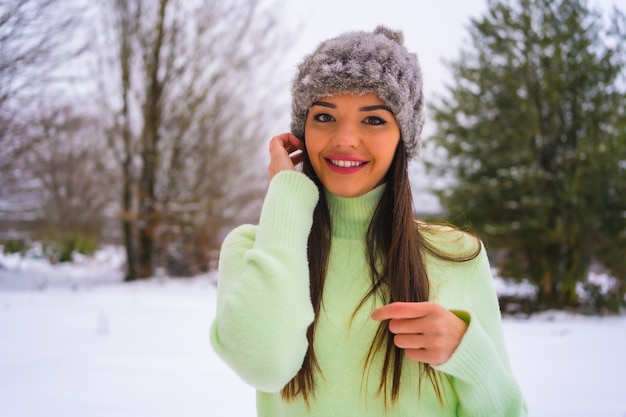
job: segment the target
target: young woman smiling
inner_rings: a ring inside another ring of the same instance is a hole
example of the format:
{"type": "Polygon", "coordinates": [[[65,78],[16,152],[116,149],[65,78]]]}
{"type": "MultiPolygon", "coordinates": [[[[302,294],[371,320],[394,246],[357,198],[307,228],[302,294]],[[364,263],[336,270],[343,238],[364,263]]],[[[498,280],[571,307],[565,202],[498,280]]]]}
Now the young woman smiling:
{"type": "Polygon", "coordinates": [[[365,95],[343,94],[324,98],[312,104],[305,124],[306,151],[315,172],[328,191],[335,195],[345,197],[356,197],[366,193],[382,182],[390,166],[400,139],[400,131],[392,112],[375,94],[370,93],[365,95]]]}
{"type": "Polygon", "coordinates": [[[211,330],[212,347],[243,379],[257,389],[258,416],[526,416],[526,406],[510,368],[487,256],[481,242],[475,237],[455,229],[414,220],[407,161],[418,154],[424,120],[421,72],[415,55],[405,50],[401,33],[379,26],[373,33],[353,32],[325,41],[301,63],[293,87],[291,131],[270,139],[269,186],[258,225],[241,225],[225,238],[220,256],[217,314],[211,330]],[[302,162],[302,173],[295,170],[302,162]]]}

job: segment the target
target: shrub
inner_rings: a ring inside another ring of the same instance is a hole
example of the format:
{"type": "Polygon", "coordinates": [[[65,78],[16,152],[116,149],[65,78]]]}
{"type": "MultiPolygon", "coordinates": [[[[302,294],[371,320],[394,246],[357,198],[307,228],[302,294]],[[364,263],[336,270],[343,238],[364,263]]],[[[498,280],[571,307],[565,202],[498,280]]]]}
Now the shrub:
{"type": "Polygon", "coordinates": [[[93,237],[80,232],[70,232],[60,236],[54,236],[50,238],[45,246],[45,252],[52,263],[61,262],[69,262],[73,261],[75,252],[85,255],[93,255],[97,249],[99,243],[97,239],[93,237]]]}
{"type": "Polygon", "coordinates": [[[4,243],[3,248],[3,253],[8,254],[21,253],[21,254],[25,253],[28,249],[28,245],[24,239],[17,238],[13,239],[10,239],[4,243]]]}

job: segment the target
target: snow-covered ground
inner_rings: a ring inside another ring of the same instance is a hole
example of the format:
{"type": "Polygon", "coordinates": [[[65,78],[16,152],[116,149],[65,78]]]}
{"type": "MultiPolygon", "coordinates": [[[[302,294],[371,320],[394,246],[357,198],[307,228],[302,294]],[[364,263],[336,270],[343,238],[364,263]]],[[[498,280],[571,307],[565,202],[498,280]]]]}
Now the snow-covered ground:
{"type": "MultiPolygon", "coordinates": [[[[0,255],[0,417],[138,417],[255,416],[254,391],[244,384],[216,357],[209,344],[208,330],[214,314],[216,291],[213,274],[186,280],[166,278],[131,284],[121,284],[120,252],[111,247],[94,258],[84,258],[72,264],[50,266],[42,260],[0,255]]],[[[504,319],[504,327],[514,372],[522,386],[532,417],[626,417],[626,317],[590,318],[554,312],[527,319],[504,319]]]]}

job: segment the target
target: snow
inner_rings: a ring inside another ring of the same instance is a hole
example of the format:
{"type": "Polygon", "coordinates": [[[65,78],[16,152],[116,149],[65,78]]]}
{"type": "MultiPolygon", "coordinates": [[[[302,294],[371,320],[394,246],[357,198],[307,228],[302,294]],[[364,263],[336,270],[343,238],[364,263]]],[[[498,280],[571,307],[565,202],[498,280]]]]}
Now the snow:
{"type": "MultiPolygon", "coordinates": [[[[210,274],[192,279],[161,278],[130,284],[121,283],[121,251],[110,247],[93,258],[82,258],[72,264],[50,265],[43,259],[5,255],[0,255],[0,417],[92,417],[255,416],[254,392],[220,361],[210,347],[208,330],[214,314],[216,294],[215,275],[210,274]]],[[[626,391],[623,379],[626,369],[626,317],[585,317],[556,312],[549,312],[527,319],[504,318],[503,324],[514,373],[521,386],[533,417],[626,417],[626,391]]]]}

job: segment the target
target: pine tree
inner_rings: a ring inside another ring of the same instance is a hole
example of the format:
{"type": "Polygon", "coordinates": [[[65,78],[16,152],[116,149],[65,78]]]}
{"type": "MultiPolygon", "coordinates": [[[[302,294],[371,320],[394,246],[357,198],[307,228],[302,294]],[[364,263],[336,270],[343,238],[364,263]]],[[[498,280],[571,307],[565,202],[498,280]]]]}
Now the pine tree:
{"type": "Polygon", "coordinates": [[[454,183],[436,190],[444,209],[461,208],[469,221],[498,256],[494,262],[503,276],[529,280],[538,287],[538,305],[542,308],[564,308],[578,304],[577,285],[584,284],[592,265],[604,265],[616,279],[614,295],[617,304],[623,303],[626,277],[626,18],[616,7],[607,26],[601,13],[591,10],[583,0],[519,0],[515,1],[489,1],[486,16],[472,21],[470,29],[471,44],[451,66],[455,80],[447,95],[430,108],[438,129],[432,141],[446,151],[446,161],[427,161],[430,174],[453,176],[454,183]]]}

